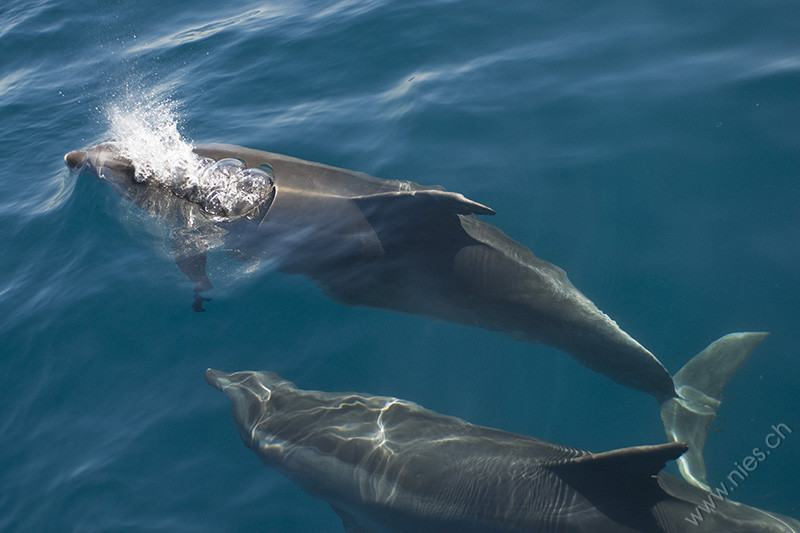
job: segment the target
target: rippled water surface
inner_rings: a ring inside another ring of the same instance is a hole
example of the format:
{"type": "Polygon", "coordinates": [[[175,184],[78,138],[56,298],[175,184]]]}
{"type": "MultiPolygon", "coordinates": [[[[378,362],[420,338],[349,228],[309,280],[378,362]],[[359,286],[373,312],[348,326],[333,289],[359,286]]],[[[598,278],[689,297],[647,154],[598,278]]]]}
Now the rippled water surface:
{"type": "Polygon", "coordinates": [[[342,306],[328,299],[312,282],[212,253],[207,267],[215,287],[205,313],[192,313],[192,287],[173,263],[167,228],[90,176],[69,174],[63,154],[107,140],[156,135],[155,154],[172,141],[234,143],[393,178],[443,186],[495,209],[494,225],[568,272],[573,283],[674,372],[704,345],[733,330],[773,332],[730,384],[705,450],[711,479],[722,479],[763,443],[773,424],[785,424],[794,430],[736,489],[733,499],[800,518],[800,332],[800,31],[800,5],[792,1],[698,2],[387,2],[70,2],[6,0],[0,8],[0,342],[0,531],[342,531],[340,520],[325,503],[309,496],[260,462],[238,439],[227,400],[203,381],[205,368],[273,370],[303,388],[356,391],[402,398],[478,423],[596,451],[665,440],[655,401],[584,368],[555,349],[523,344],[492,333],[401,314],[342,306]]]}

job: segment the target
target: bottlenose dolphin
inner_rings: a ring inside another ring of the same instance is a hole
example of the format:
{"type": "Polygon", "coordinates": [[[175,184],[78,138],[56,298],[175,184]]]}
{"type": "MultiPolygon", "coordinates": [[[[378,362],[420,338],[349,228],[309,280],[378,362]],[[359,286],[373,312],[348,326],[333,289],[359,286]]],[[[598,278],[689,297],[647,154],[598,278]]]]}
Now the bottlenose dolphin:
{"type": "Polygon", "coordinates": [[[495,211],[462,195],[409,181],[380,179],[365,174],[263,151],[225,144],[203,144],[193,147],[197,159],[167,178],[152,175],[148,161],[132,161],[124,144],[112,142],[66,154],[65,162],[73,170],[87,170],[108,183],[123,197],[167,221],[173,229],[173,251],[177,265],[195,284],[195,310],[201,310],[201,292],[212,287],[205,270],[207,248],[217,241],[238,258],[265,258],[275,262],[280,270],[304,275],[315,281],[329,296],[345,304],[397,310],[502,332],[516,339],[559,347],[584,365],[624,385],[651,394],[659,401],[667,434],[672,440],[692,443],[691,451],[679,460],[684,476],[703,487],[706,479],[701,450],[723,388],[765,333],[744,333],[725,336],[691,361],[674,379],[654,355],[626,333],[571,283],[562,269],[539,258],[527,248],[474,215],[492,215],[495,211]]]}
{"type": "Polygon", "coordinates": [[[632,447],[597,454],[499,430],[473,425],[454,417],[442,415],[403,400],[359,394],[339,394],[299,389],[273,372],[239,372],[230,374],[209,369],[205,379],[231,399],[235,421],[242,439],[266,465],[271,466],[311,495],[327,501],[341,518],[347,532],[449,532],[458,533],[525,532],[785,532],[800,532],[799,521],[710,495],[705,491],[661,471],[667,461],[677,458],[687,449],[684,443],[632,447]],[[714,502],[713,512],[702,513],[697,508],[710,499],[714,502]]]}

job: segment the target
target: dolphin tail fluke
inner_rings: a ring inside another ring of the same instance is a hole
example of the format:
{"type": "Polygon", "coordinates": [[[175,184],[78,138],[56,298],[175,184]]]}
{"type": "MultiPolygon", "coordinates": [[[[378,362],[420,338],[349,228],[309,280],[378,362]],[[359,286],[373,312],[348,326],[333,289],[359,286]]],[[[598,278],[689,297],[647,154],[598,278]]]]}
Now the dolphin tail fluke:
{"type": "Polygon", "coordinates": [[[683,477],[691,483],[705,490],[710,490],[707,483],[703,451],[707,433],[721,402],[723,388],[748,358],[755,348],[769,333],[759,332],[740,332],[729,334],[715,341],[694,357],[673,377],[677,397],[666,400],[661,405],[661,415],[665,430],[670,440],[688,444],[689,450],[678,459],[678,466],[683,477]]]}

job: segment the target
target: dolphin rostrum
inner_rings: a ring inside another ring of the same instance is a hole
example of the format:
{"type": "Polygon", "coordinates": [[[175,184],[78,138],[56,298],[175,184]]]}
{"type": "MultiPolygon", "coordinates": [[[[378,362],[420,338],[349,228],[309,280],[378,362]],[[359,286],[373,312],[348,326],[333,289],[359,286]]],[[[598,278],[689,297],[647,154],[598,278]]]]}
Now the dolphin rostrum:
{"type": "Polygon", "coordinates": [[[303,390],[272,372],[238,372],[229,374],[209,369],[205,379],[229,398],[241,438],[267,466],[271,466],[312,495],[328,502],[342,519],[347,532],[434,532],[473,533],[512,532],[748,532],[800,532],[800,521],[726,500],[660,471],[668,460],[675,459],[687,449],[683,442],[628,448],[596,454],[494,429],[473,425],[454,417],[441,415],[404,400],[350,393],[342,394],[303,390]],[[713,509],[702,505],[709,499],[715,503],[713,509]]]}
{"type": "Polygon", "coordinates": [[[215,242],[222,242],[227,251],[239,258],[269,259],[283,272],[302,274],[315,281],[331,297],[346,304],[397,310],[498,331],[519,340],[550,345],[566,351],[584,365],[624,385],[651,394],[659,401],[667,434],[673,441],[693,443],[690,451],[679,460],[683,476],[700,486],[706,486],[702,451],[706,431],[719,404],[721,389],[766,334],[744,333],[725,336],[695,358],[673,379],[656,357],[625,332],[571,283],[562,269],[545,261],[476,215],[492,215],[495,211],[462,195],[408,181],[379,179],[365,174],[263,151],[225,144],[196,145],[193,150],[196,158],[165,178],[153,174],[148,161],[134,161],[121,143],[110,142],[67,154],[64,161],[72,170],[85,170],[110,184],[120,195],[171,224],[175,262],[195,285],[195,310],[202,310],[202,292],[212,287],[205,270],[206,250],[215,242]]]}

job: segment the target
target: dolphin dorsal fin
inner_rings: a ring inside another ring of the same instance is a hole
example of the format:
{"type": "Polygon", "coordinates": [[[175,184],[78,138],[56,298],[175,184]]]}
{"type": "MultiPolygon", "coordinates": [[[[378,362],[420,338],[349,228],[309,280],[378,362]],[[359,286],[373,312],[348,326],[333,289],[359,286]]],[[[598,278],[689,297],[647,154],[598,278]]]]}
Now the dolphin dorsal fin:
{"type": "Polygon", "coordinates": [[[496,211],[484,205],[469,199],[462,194],[436,189],[425,189],[423,190],[408,190],[394,191],[354,197],[353,200],[357,202],[362,209],[394,207],[399,207],[415,209],[422,211],[442,211],[463,214],[494,215],[496,211]]]}
{"type": "Polygon", "coordinates": [[[637,531],[664,531],[657,525],[657,519],[652,510],[656,504],[670,496],[659,486],[657,475],[663,468],[667,461],[675,459],[685,452],[688,448],[685,444],[673,442],[666,444],[625,448],[597,454],[590,454],[549,464],[547,468],[577,491],[585,499],[610,518],[637,531]]]}
{"type": "Polygon", "coordinates": [[[582,471],[595,470],[612,473],[616,476],[635,477],[641,476],[650,477],[657,475],[664,467],[667,461],[677,459],[689,448],[685,443],[673,442],[668,444],[640,446],[625,448],[594,454],[589,454],[557,463],[549,467],[555,471],[564,470],[562,471],[578,470],[582,471]]]}

